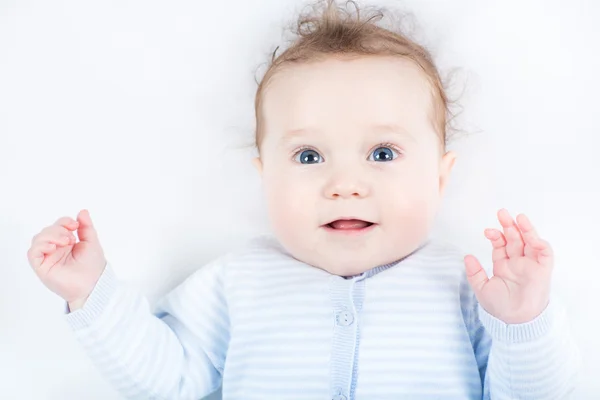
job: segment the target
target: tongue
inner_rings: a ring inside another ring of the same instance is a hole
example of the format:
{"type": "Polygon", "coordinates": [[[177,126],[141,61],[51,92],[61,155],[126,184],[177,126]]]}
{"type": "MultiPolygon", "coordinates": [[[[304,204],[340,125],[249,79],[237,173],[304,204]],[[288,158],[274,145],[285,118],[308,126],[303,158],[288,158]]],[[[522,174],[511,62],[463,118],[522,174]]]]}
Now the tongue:
{"type": "Polygon", "coordinates": [[[368,222],[360,220],[337,220],[329,224],[335,229],[361,229],[366,227],[370,225],[368,222]]]}

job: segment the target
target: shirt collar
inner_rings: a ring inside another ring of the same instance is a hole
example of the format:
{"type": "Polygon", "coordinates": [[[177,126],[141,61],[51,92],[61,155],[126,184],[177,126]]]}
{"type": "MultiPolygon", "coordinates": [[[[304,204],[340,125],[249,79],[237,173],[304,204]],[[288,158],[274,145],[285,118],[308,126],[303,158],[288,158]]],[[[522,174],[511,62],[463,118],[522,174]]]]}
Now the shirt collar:
{"type": "Polygon", "coordinates": [[[431,242],[429,238],[423,242],[423,243],[410,253],[399,259],[390,263],[384,264],[365,271],[360,274],[351,276],[343,276],[344,279],[351,279],[356,278],[359,280],[365,279],[375,275],[394,266],[404,260],[410,257],[419,251],[431,242]]]}

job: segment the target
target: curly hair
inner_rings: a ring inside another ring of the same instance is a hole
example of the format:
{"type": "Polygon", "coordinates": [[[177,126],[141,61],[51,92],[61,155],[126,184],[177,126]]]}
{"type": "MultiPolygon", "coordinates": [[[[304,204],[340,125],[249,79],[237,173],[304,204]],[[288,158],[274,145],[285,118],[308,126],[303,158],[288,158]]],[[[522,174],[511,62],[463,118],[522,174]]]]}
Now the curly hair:
{"type": "Polygon", "coordinates": [[[410,39],[399,27],[390,29],[381,26],[377,23],[385,16],[386,10],[382,8],[372,9],[364,16],[355,1],[346,1],[346,6],[350,3],[354,5],[355,13],[350,12],[336,3],[336,0],[320,0],[312,5],[312,12],[301,14],[292,29],[295,39],[285,51],[276,56],[279,45],[274,51],[267,69],[257,88],[255,96],[255,112],[256,122],[254,143],[259,152],[263,133],[263,118],[261,109],[264,91],[273,76],[285,66],[300,63],[308,63],[323,60],[327,57],[342,56],[348,58],[366,56],[395,56],[410,60],[421,68],[432,92],[433,99],[432,122],[444,149],[448,138],[447,132],[451,129],[449,122],[455,116],[451,110],[452,101],[448,98],[444,84],[430,53],[425,47],[410,39]]]}

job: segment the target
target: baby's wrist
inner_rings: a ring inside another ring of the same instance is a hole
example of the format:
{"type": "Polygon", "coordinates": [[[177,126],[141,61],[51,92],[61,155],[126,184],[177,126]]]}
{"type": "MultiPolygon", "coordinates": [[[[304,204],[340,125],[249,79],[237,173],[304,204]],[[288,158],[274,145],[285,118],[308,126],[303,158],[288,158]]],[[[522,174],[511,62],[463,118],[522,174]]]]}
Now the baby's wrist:
{"type": "Polygon", "coordinates": [[[83,298],[68,302],[69,310],[72,312],[83,307],[85,303],[89,296],[89,295],[83,298]]]}
{"type": "Polygon", "coordinates": [[[478,305],[479,309],[479,316],[481,323],[494,340],[498,340],[502,342],[512,343],[527,342],[538,339],[549,331],[554,323],[554,307],[552,302],[549,302],[546,308],[534,319],[524,323],[512,324],[507,323],[495,317],[484,309],[481,304],[478,305]]]}

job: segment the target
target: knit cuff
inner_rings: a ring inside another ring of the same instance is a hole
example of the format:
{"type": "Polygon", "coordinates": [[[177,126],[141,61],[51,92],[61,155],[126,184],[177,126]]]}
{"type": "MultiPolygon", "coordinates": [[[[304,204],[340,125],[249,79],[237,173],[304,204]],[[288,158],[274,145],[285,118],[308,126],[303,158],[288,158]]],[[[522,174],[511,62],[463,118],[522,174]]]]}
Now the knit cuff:
{"type": "Polygon", "coordinates": [[[480,320],[483,325],[492,338],[492,339],[504,342],[513,343],[526,342],[535,340],[545,335],[550,329],[554,320],[554,310],[553,301],[551,300],[545,310],[534,319],[528,322],[519,324],[508,324],[490,314],[478,303],[478,311],[480,320]]]}
{"type": "Polygon", "coordinates": [[[65,304],[64,317],[66,321],[74,331],[89,326],[103,311],[107,306],[113,297],[118,285],[118,280],[113,269],[109,263],[107,263],[104,270],[88,298],[82,307],[72,312],[69,309],[68,303],[65,304]]]}

